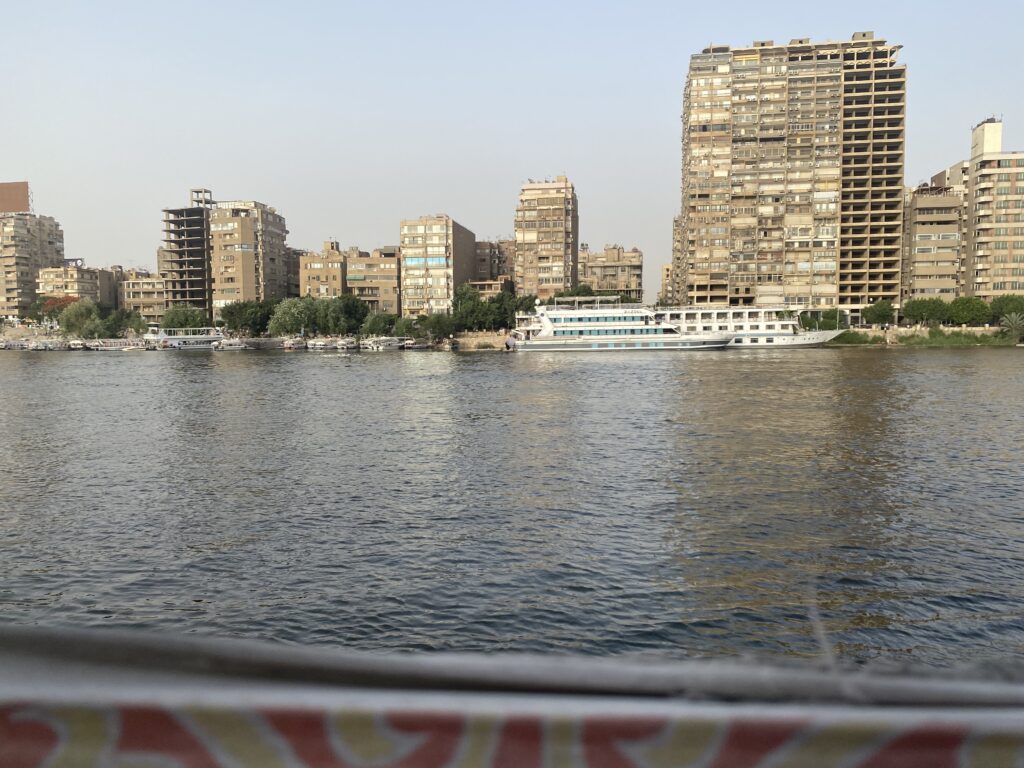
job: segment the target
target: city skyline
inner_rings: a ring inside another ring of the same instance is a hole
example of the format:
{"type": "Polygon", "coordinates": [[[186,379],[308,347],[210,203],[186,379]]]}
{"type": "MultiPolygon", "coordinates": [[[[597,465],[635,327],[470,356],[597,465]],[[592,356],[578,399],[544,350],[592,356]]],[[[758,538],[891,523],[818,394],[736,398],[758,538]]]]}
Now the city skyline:
{"type": "MultiPolygon", "coordinates": [[[[36,211],[62,222],[68,258],[83,258],[91,266],[125,265],[155,266],[162,209],[185,205],[186,190],[201,186],[275,206],[289,220],[289,245],[309,249],[330,238],[366,250],[398,242],[400,220],[445,211],[484,239],[511,236],[519,188],[526,180],[568,175],[579,194],[580,240],[597,249],[614,242],[644,251],[646,297],[658,291],[660,266],[671,259],[671,221],[678,212],[682,92],[690,55],[712,43],[739,46],[763,39],[841,40],[866,29],[903,47],[899,59],[908,66],[906,183],[911,187],[969,155],[969,129],[993,113],[1005,118],[1007,150],[1024,149],[1024,109],[1012,98],[1015,70],[1009,59],[1011,30],[1024,13],[1006,2],[981,19],[950,3],[931,4],[927,16],[908,6],[869,2],[849,11],[798,4],[764,13],[731,13],[727,23],[703,11],[654,3],[615,9],[569,3],[554,9],[528,4],[501,15],[470,5],[447,3],[424,9],[411,5],[397,14],[378,9],[258,5],[243,17],[235,7],[192,6],[202,17],[156,18],[155,11],[122,3],[80,8],[67,3],[8,10],[11,41],[6,50],[24,74],[8,87],[9,113],[28,116],[0,124],[0,139],[10,148],[3,178],[31,181],[36,211]],[[540,21],[552,32],[550,51],[539,51],[524,31],[540,21]],[[108,231],[102,211],[114,199],[121,210],[119,231],[108,231]],[[963,56],[955,51],[984,43],[989,56],[963,56]],[[557,45],[559,33],[571,34],[572,48],[557,45]],[[225,34],[236,23],[245,34],[225,34]],[[523,55],[523,40],[536,55],[523,55]],[[325,42],[323,29],[338,33],[325,42]]],[[[736,9],[755,11],[764,7],[742,2],[736,9]]]]}

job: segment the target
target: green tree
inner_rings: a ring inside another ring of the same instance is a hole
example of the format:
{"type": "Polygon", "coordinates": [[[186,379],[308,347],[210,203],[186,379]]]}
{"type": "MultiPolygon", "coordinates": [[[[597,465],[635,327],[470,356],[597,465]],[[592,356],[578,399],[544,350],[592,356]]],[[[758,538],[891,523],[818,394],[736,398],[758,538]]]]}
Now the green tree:
{"type": "Polygon", "coordinates": [[[58,321],[63,335],[84,338],[99,338],[104,336],[105,329],[99,315],[98,306],[88,299],[75,302],[64,309],[58,317],[58,321]]]}
{"type": "Polygon", "coordinates": [[[800,323],[803,328],[817,330],[837,330],[846,325],[845,320],[841,313],[838,309],[831,309],[822,311],[819,318],[809,313],[799,315],[800,323]]]}
{"type": "Polygon", "coordinates": [[[951,322],[960,325],[981,326],[990,322],[992,315],[991,307],[983,300],[977,297],[958,297],[949,304],[949,318],[951,322]]]}
{"type": "Polygon", "coordinates": [[[1020,343],[1024,336],[1024,313],[1011,312],[1002,316],[1000,320],[1000,326],[1005,333],[1013,339],[1015,343],[1020,343]]]}
{"type": "Polygon", "coordinates": [[[269,333],[273,336],[279,336],[311,333],[315,325],[317,308],[314,299],[308,298],[290,298],[282,301],[276,306],[268,326],[269,333]]]}
{"type": "Polygon", "coordinates": [[[1024,314],[1024,296],[1013,294],[1007,294],[996,297],[992,301],[990,307],[992,315],[992,321],[998,323],[1003,316],[1013,313],[1020,314],[1024,314]]]}
{"type": "Polygon", "coordinates": [[[421,332],[416,320],[412,318],[398,318],[395,322],[392,332],[395,336],[406,337],[417,337],[421,332]]]}
{"type": "Polygon", "coordinates": [[[199,328],[208,326],[208,317],[202,309],[190,305],[180,304],[169,307],[166,311],[161,324],[162,328],[199,328]]]}
{"type": "Polygon", "coordinates": [[[450,336],[454,334],[456,330],[455,323],[452,317],[446,314],[433,314],[431,315],[421,316],[418,320],[418,324],[428,336],[432,340],[436,341],[450,336]]]}
{"type": "Polygon", "coordinates": [[[926,299],[913,299],[906,302],[902,310],[904,318],[915,323],[925,323],[934,324],[948,321],[950,317],[950,304],[938,298],[930,298],[926,299]]]}
{"type": "Polygon", "coordinates": [[[389,335],[392,331],[397,319],[396,315],[384,313],[375,313],[368,316],[361,328],[361,334],[367,336],[382,336],[389,335]]]}
{"type": "MultiPolygon", "coordinates": [[[[126,336],[128,332],[143,333],[146,329],[146,324],[140,315],[136,312],[124,309],[111,310],[105,317],[101,317],[103,334],[104,338],[116,338],[126,336]]],[[[99,313],[102,315],[102,308],[99,313]]]]}
{"type": "Polygon", "coordinates": [[[862,315],[864,321],[870,324],[883,324],[892,322],[894,310],[892,302],[888,300],[882,300],[874,303],[864,309],[862,315]]]}

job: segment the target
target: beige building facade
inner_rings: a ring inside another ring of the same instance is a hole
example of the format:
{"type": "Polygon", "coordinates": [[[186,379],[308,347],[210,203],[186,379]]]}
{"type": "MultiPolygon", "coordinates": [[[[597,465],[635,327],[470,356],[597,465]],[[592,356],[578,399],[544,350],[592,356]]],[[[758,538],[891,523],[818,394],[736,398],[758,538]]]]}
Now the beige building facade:
{"type": "Polygon", "coordinates": [[[993,118],[980,123],[973,130],[968,182],[966,283],[967,293],[989,301],[1001,295],[1024,293],[1024,152],[1005,152],[1002,147],[1003,123],[993,118]]]}
{"type": "Polygon", "coordinates": [[[289,294],[289,272],[288,261],[291,256],[285,243],[287,232],[285,218],[272,207],[257,201],[216,202],[209,210],[210,245],[213,308],[215,312],[227,304],[239,301],[258,301],[274,298],[286,298],[289,294]]]}
{"type": "Polygon", "coordinates": [[[937,298],[950,301],[963,294],[964,262],[965,200],[962,188],[943,186],[924,185],[908,192],[904,215],[905,225],[902,289],[902,300],[937,298]]]}
{"type": "Polygon", "coordinates": [[[62,229],[54,218],[23,212],[2,212],[0,216],[0,317],[12,319],[22,317],[37,297],[37,279],[40,269],[64,266],[64,242],[62,229]]]}
{"type": "Polygon", "coordinates": [[[658,303],[665,306],[671,306],[675,304],[673,288],[673,265],[671,262],[661,266],[660,271],[661,276],[660,287],[658,298],[658,303]]]}
{"type": "Polygon", "coordinates": [[[899,48],[862,31],[848,41],[816,43],[797,38],[784,45],[765,40],[748,47],[711,46],[691,57],[683,108],[683,162],[681,213],[674,227],[674,299],[681,303],[786,304],[795,308],[837,308],[854,314],[882,298],[898,303],[901,270],[906,69],[896,61],[899,48]]]}
{"type": "Polygon", "coordinates": [[[346,256],[352,252],[359,253],[357,247],[343,251],[337,241],[325,241],[321,252],[303,251],[299,253],[299,293],[302,297],[333,298],[343,295],[346,291],[346,256]]]}
{"type": "Polygon", "coordinates": [[[592,252],[586,248],[581,248],[578,258],[579,285],[587,284],[596,292],[618,293],[623,299],[639,302],[643,300],[643,254],[637,247],[627,250],[620,245],[607,245],[602,252],[592,252]]]}
{"type": "Polygon", "coordinates": [[[474,279],[476,272],[476,242],[474,233],[457,223],[449,215],[439,214],[403,221],[400,226],[401,314],[407,317],[451,312],[454,291],[460,285],[474,279]]]}
{"type": "Polygon", "coordinates": [[[386,246],[367,253],[352,249],[347,258],[347,268],[346,283],[348,291],[368,305],[370,312],[402,315],[402,260],[399,247],[386,246]]]}
{"type": "Polygon", "coordinates": [[[515,218],[515,260],[514,277],[517,293],[521,295],[535,295],[542,299],[549,298],[558,292],[574,289],[578,284],[579,232],[578,200],[574,186],[566,176],[558,176],[552,181],[537,182],[531,181],[522,186],[515,218]]]}
{"type": "Polygon", "coordinates": [[[146,323],[161,323],[168,305],[164,279],[158,275],[152,274],[146,270],[126,269],[123,273],[118,288],[118,307],[138,313],[146,323]]]}
{"type": "Polygon", "coordinates": [[[87,299],[110,308],[115,308],[118,304],[118,277],[113,270],[86,267],[80,264],[66,263],[62,266],[39,269],[36,290],[38,295],[87,299]]]}

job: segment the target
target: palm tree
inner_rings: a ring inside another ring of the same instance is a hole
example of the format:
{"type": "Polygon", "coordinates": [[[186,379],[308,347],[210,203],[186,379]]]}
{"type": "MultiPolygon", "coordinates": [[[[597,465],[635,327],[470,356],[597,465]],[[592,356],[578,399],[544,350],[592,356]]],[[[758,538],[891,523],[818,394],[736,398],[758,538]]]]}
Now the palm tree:
{"type": "Polygon", "coordinates": [[[1022,338],[1024,338],[1024,314],[1018,313],[1008,313],[1001,318],[1000,323],[1001,328],[1013,339],[1015,343],[1020,343],[1022,338]]]}

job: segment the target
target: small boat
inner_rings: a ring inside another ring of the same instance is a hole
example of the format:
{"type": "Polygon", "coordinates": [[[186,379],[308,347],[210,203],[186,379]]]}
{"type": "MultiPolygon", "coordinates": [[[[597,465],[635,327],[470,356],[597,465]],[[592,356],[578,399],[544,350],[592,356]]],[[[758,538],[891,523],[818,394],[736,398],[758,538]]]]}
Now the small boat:
{"type": "Polygon", "coordinates": [[[359,343],[354,337],[345,337],[337,340],[337,346],[338,350],[357,351],[360,347],[359,343]]]}
{"type": "Polygon", "coordinates": [[[405,350],[428,350],[432,348],[431,344],[424,340],[414,340],[407,340],[402,348],[405,350]]]}
{"type": "Polygon", "coordinates": [[[300,337],[285,340],[282,344],[282,348],[288,351],[305,350],[307,347],[306,341],[300,337]]]}
{"type": "Polygon", "coordinates": [[[88,349],[85,341],[80,339],[76,339],[68,342],[68,347],[69,351],[87,351],[88,349]]]}
{"type": "Polygon", "coordinates": [[[307,349],[311,351],[327,351],[337,349],[337,344],[331,339],[315,339],[307,343],[307,349]]]}
{"type": "Polygon", "coordinates": [[[214,351],[239,351],[251,349],[251,347],[247,345],[240,339],[224,339],[213,344],[214,351]]]}

